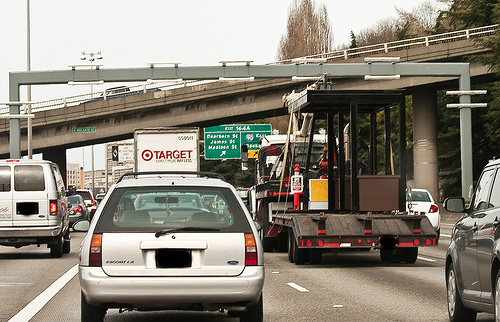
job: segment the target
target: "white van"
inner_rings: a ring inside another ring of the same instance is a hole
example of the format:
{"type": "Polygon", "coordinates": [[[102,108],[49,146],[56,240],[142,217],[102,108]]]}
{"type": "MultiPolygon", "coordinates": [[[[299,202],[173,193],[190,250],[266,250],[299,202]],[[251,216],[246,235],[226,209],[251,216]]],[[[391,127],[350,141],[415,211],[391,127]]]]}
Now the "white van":
{"type": "Polygon", "coordinates": [[[63,180],[58,167],[55,163],[48,161],[18,159],[0,160],[0,245],[18,247],[34,244],[47,244],[50,249],[51,257],[62,257],[63,253],[70,253],[70,234],[66,192],[63,180]]]}

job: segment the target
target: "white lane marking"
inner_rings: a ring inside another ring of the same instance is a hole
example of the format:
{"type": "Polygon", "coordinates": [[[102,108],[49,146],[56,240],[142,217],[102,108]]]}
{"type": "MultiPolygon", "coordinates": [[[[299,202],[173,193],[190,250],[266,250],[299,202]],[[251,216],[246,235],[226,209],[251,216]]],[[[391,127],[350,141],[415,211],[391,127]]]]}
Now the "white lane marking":
{"type": "Polygon", "coordinates": [[[52,299],[78,272],[78,264],[71,268],[57,280],[41,293],[26,306],[7,322],[23,322],[28,321],[44,307],[50,299],[52,299]]]}
{"type": "Polygon", "coordinates": [[[334,305],[331,307],[336,308],[342,308],[345,306],[341,305],[334,305]]]}
{"type": "Polygon", "coordinates": [[[295,283],[288,283],[286,284],[293,288],[301,292],[308,292],[310,291],[300,286],[295,283]]]}
{"type": "Polygon", "coordinates": [[[419,256],[417,258],[421,260],[432,262],[435,262],[436,260],[431,259],[419,256]]]}
{"type": "Polygon", "coordinates": [[[440,234],[440,236],[450,238],[453,236],[446,234],[440,234]]]}

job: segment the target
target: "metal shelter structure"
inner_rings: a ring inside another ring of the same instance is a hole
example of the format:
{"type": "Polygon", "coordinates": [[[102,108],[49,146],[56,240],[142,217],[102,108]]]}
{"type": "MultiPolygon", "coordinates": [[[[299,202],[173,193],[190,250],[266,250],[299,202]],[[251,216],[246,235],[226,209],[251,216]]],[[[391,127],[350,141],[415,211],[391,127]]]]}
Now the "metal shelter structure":
{"type": "MultiPolygon", "coordinates": [[[[73,66],[67,70],[13,72],[9,73],[9,102],[18,102],[20,98],[20,86],[29,85],[60,84],[103,81],[108,82],[139,82],[149,80],[157,81],[168,80],[201,80],[218,79],[222,81],[250,81],[256,78],[289,78],[303,81],[323,78],[360,78],[381,80],[386,79],[396,79],[400,77],[445,77],[458,78],[459,91],[463,92],[470,91],[470,70],[469,63],[399,63],[397,58],[382,59],[378,57],[370,58],[366,57],[364,63],[333,64],[304,61],[300,63],[277,65],[252,65],[248,62],[222,62],[222,66],[180,66],[158,67],[153,64],[144,68],[130,68],[106,69],[94,66],[73,66]]],[[[460,95],[460,123],[461,143],[462,195],[467,199],[469,189],[473,184],[472,161],[472,129],[470,99],[470,94],[460,95]]],[[[10,105],[10,158],[21,158],[21,140],[20,115],[20,105],[10,105]]]]}

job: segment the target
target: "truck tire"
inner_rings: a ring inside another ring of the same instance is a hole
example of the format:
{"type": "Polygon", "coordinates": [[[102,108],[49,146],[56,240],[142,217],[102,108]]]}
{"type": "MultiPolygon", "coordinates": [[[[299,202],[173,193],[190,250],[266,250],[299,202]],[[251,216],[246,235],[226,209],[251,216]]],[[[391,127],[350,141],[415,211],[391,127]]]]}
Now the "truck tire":
{"type": "Polygon", "coordinates": [[[295,243],[293,231],[290,228],[288,231],[287,237],[288,235],[288,258],[290,263],[294,263],[294,257],[295,243]]]}
{"type": "Polygon", "coordinates": [[[382,261],[387,261],[393,263],[399,263],[404,260],[404,253],[402,248],[381,248],[380,251],[380,256],[382,261]]]}
{"type": "Polygon", "coordinates": [[[410,264],[414,264],[416,262],[418,255],[418,247],[409,247],[407,248],[403,248],[403,257],[405,262],[410,264]]]}
{"type": "Polygon", "coordinates": [[[261,235],[263,247],[264,252],[273,252],[275,248],[275,242],[276,242],[275,238],[266,237],[267,234],[271,226],[271,225],[268,220],[269,208],[268,202],[264,199],[263,201],[262,199],[262,206],[258,209],[259,217],[262,229],[261,230],[261,235]]]}
{"type": "Polygon", "coordinates": [[[288,250],[289,258],[290,260],[290,252],[292,257],[292,258],[291,262],[295,263],[297,265],[301,265],[305,264],[307,258],[308,252],[306,249],[303,249],[299,248],[294,235],[293,229],[289,229],[288,231],[289,241],[289,252],[288,250]]]}
{"type": "Polygon", "coordinates": [[[63,256],[64,250],[64,237],[62,233],[58,236],[57,235],[57,239],[56,243],[49,246],[50,248],[50,254],[52,258],[60,258],[63,256]]]}
{"type": "Polygon", "coordinates": [[[81,321],[84,322],[102,322],[106,313],[107,309],[97,306],[95,306],[88,304],[82,292],[81,294],[81,321]]]}
{"type": "Polygon", "coordinates": [[[448,311],[450,322],[469,321],[475,321],[476,319],[477,312],[467,308],[463,304],[458,290],[456,278],[456,274],[452,263],[450,263],[448,267],[446,279],[448,311]]]}
{"type": "Polygon", "coordinates": [[[318,264],[321,262],[322,258],[322,249],[311,249],[310,256],[310,264],[318,264]]]}

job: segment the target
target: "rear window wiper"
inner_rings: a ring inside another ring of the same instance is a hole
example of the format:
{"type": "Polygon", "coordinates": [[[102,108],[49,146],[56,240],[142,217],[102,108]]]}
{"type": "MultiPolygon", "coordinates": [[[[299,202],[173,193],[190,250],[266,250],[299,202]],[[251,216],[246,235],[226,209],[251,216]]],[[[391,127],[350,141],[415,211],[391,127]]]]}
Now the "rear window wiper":
{"type": "Polygon", "coordinates": [[[203,227],[179,227],[177,228],[172,228],[162,229],[162,230],[155,233],[155,237],[157,238],[161,236],[162,235],[174,232],[185,231],[219,231],[221,230],[217,228],[203,227]]]}

